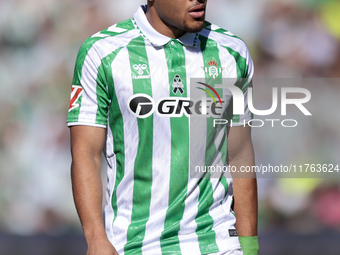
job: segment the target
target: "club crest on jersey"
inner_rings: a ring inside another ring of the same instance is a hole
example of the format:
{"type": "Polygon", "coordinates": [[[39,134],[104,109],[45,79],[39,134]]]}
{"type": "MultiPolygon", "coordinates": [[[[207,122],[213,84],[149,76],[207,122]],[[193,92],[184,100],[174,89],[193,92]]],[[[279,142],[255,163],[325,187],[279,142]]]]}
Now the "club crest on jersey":
{"type": "Polygon", "coordinates": [[[135,64],[132,66],[135,71],[137,71],[137,74],[139,75],[132,75],[132,78],[135,79],[146,79],[150,78],[150,75],[144,75],[144,71],[146,70],[148,66],[145,64],[135,64]]]}
{"type": "Polygon", "coordinates": [[[184,89],[183,91],[184,86],[182,82],[182,80],[180,76],[181,75],[176,74],[174,77],[172,86],[173,88],[173,92],[175,95],[179,91],[181,95],[184,93],[184,89]]]}
{"type": "Polygon", "coordinates": [[[79,107],[78,99],[79,99],[83,92],[83,88],[81,86],[77,85],[72,85],[70,100],[69,109],[68,111],[70,112],[72,110],[78,107],[79,107]]]}
{"type": "Polygon", "coordinates": [[[202,67],[205,72],[211,77],[214,79],[219,76],[219,74],[225,69],[222,67],[218,67],[217,68],[218,64],[213,58],[207,62],[208,66],[208,67],[206,66],[202,67]]]}

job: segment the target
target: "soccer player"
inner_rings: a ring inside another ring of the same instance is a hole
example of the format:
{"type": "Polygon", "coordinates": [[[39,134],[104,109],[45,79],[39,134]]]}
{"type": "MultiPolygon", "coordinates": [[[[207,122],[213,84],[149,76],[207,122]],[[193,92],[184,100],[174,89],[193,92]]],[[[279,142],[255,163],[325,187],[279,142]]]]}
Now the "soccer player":
{"type": "MultiPolygon", "coordinates": [[[[67,123],[71,127],[72,181],[75,204],[81,221],[88,247],[87,255],[144,254],[240,254],[253,255],[258,253],[257,234],[257,190],[255,178],[230,178],[222,175],[218,178],[194,178],[189,171],[193,164],[190,160],[190,139],[196,139],[190,131],[190,94],[196,86],[190,86],[191,78],[202,78],[215,91],[214,86],[221,83],[222,78],[253,78],[253,64],[247,48],[243,41],[225,30],[205,21],[206,0],[150,0],[146,5],[139,8],[133,18],[116,24],[92,36],[85,41],[78,53],[73,82],[67,123]],[[103,148],[107,161],[107,189],[104,221],[102,215],[102,186],[100,174],[100,158],[103,148]]],[[[233,127],[221,126],[215,130],[207,129],[202,157],[203,163],[216,162],[237,167],[254,165],[254,154],[251,139],[250,127],[241,125],[244,120],[249,120],[252,116],[245,104],[245,115],[232,115],[233,127]]],[[[222,109],[228,113],[231,109],[226,96],[220,90],[222,109]]],[[[246,100],[246,88],[242,88],[246,100]]]]}

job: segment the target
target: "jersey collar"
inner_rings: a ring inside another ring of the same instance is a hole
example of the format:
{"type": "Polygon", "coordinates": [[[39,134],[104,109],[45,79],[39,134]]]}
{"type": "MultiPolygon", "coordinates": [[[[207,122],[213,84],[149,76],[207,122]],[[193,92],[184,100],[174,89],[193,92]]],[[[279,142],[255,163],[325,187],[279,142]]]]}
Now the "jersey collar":
{"type": "MultiPolygon", "coordinates": [[[[161,34],[154,29],[148,21],[145,14],[146,9],[146,5],[142,5],[133,16],[133,22],[136,28],[141,32],[142,36],[155,46],[163,46],[168,43],[172,39],[162,34],[161,34]]],[[[197,42],[198,34],[194,33],[186,33],[181,37],[177,39],[179,42],[187,46],[196,46],[197,42]]]]}

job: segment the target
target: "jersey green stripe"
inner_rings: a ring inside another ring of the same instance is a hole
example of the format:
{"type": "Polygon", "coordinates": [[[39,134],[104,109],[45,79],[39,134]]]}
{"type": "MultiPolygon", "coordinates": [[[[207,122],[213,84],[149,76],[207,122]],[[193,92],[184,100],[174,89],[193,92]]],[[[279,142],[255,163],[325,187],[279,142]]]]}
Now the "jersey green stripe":
{"type": "Polygon", "coordinates": [[[208,27],[212,25],[210,22],[206,21],[205,22],[205,29],[215,32],[216,32],[226,35],[230,37],[236,38],[242,41],[242,39],[237,36],[230,33],[229,31],[222,28],[217,28],[219,29],[212,30],[211,27],[208,27]]]}
{"type": "MultiPolygon", "coordinates": [[[[198,202],[198,211],[195,219],[197,224],[196,233],[198,237],[199,246],[202,253],[207,250],[212,253],[219,251],[216,241],[215,233],[212,229],[213,223],[213,219],[209,213],[209,209],[213,203],[213,191],[209,176],[211,174],[207,172],[206,178],[199,180],[199,184],[200,192],[198,202]]],[[[203,53],[203,66],[208,67],[208,62],[213,59],[217,62],[220,68],[221,64],[219,56],[219,52],[216,42],[203,36],[200,36],[202,55],[203,53]]],[[[209,117],[207,120],[207,133],[206,144],[205,165],[208,166],[210,165],[217,152],[215,142],[216,130],[212,128],[213,126],[213,118],[209,117]]],[[[207,84],[215,88],[215,83],[221,83],[222,73],[214,79],[206,73],[205,78],[207,84]]],[[[222,89],[216,89],[217,93],[222,97],[222,89]]]]}
{"type": "MultiPolygon", "coordinates": [[[[107,86],[108,86],[107,81],[108,81],[106,77],[105,78],[105,73],[104,69],[106,70],[108,69],[105,64],[102,59],[102,63],[98,68],[98,73],[96,81],[97,85],[96,87],[97,101],[98,107],[96,115],[96,124],[102,124],[106,125],[107,123],[107,118],[108,108],[110,104],[110,100],[108,91],[107,86]],[[103,69],[103,65],[106,66],[103,69]]],[[[113,54],[110,54],[110,58],[111,56],[113,54]]],[[[116,56],[116,54],[113,55],[116,56]]]]}
{"type": "MultiPolygon", "coordinates": [[[[105,77],[105,70],[111,69],[110,62],[105,65],[106,62],[101,62],[105,64],[98,67],[98,73],[96,81],[97,83],[96,89],[97,99],[98,109],[96,115],[96,124],[102,124],[106,125],[107,123],[107,115],[109,103],[109,100],[107,91],[106,86],[107,86],[106,81],[106,80],[102,78],[105,77]]],[[[134,28],[132,24],[131,19],[130,20],[124,21],[117,24],[117,26],[121,27],[124,26],[131,30],[132,29],[134,28]]],[[[119,34],[126,33],[128,30],[119,33],[117,32],[111,32],[106,30],[101,31],[102,34],[107,34],[111,36],[115,36],[119,34]]]]}
{"type": "MultiPolygon", "coordinates": [[[[161,249],[163,254],[180,253],[180,248],[178,236],[178,233],[180,229],[180,222],[183,217],[185,206],[185,201],[187,194],[188,173],[187,169],[189,169],[189,119],[184,115],[181,117],[173,117],[170,119],[171,131],[171,161],[170,166],[171,172],[170,176],[169,199],[169,206],[167,210],[164,225],[164,230],[161,236],[161,249]]],[[[185,62],[185,55],[183,45],[176,40],[171,40],[164,48],[167,61],[170,89],[170,95],[173,97],[187,97],[187,89],[185,62]],[[175,75],[180,75],[184,87],[183,88],[184,92],[182,95],[178,92],[174,94],[172,86],[175,75]],[[174,41],[174,45],[170,44],[174,41]]]]}
{"type": "Polygon", "coordinates": [[[223,134],[222,141],[218,148],[218,150],[222,155],[221,154],[222,159],[224,159],[223,163],[224,165],[226,164],[227,156],[227,151],[228,147],[227,142],[227,128],[221,128],[223,129],[219,131],[224,133],[223,134]]]}
{"type": "MultiPolygon", "coordinates": [[[[72,84],[73,85],[81,85],[82,71],[85,59],[89,51],[96,42],[106,38],[100,37],[95,36],[87,38],[80,48],[77,57],[72,84]]],[[[111,36],[115,36],[120,34],[125,33],[130,30],[134,29],[131,19],[124,21],[117,24],[117,27],[127,29],[126,31],[119,33],[107,31],[107,29],[101,31],[100,34],[106,34],[111,36]]],[[[76,108],[69,112],[67,119],[67,122],[77,122],[78,120],[79,113],[81,106],[81,101],[82,95],[78,100],[79,107],[76,108]]],[[[106,124],[106,120],[100,118],[100,113],[97,113],[96,124],[106,124]]],[[[97,87],[98,89],[98,83],[97,87]]],[[[97,81],[98,82],[98,78],[97,81]]]]}
{"type": "MultiPolygon", "coordinates": [[[[249,77],[248,70],[248,66],[246,62],[246,59],[240,55],[237,51],[235,51],[229,47],[223,46],[221,46],[227,49],[230,54],[234,57],[236,64],[237,74],[237,78],[247,78],[249,77]]],[[[245,82],[243,81],[236,84],[236,86],[238,86],[244,93],[244,91],[248,85],[248,82],[245,82]]],[[[233,116],[232,120],[237,123],[240,119],[240,115],[230,115],[233,116]]],[[[232,108],[233,102],[231,101],[230,103],[231,107],[230,111],[232,112],[232,108]]]]}
{"type": "MultiPolygon", "coordinates": [[[[145,233],[146,224],[149,218],[149,214],[151,197],[152,173],[153,132],[153,117],[149,116],[147,119],[137,118],[139,136],[138,149],[135,161],[134,170],[133,206],[132,208],[131,223],[128,228],[127,235],[127,242],[124,248],[125,254],[142,254],[142,250],[141,250],[145,233]]],[[[149,78],[132,78],[133,89],[133,93],[143,93],[152,97],[152,92],[150,75],[149,64],[144,41],[142,37],[137,37],[130,42],[127,46],[130,62],[132,77],[140,76],[139,75],[133,66],[146,64],[147,68],[143,70],[143,76],[149,76],[149,78]]]]}
{"type": "MultiPolygon", "coordinates": [[[[82,45],[79,50],[76,61],[73,78],[72,85],[81,85],[82,71],[85,59],[89,51],[93,45],[94,43],[103,38],[88,38],[82,45]]],[[[81,106],[81,100],[82,96],[76,101],[79,105],[78,107],[69,112],[67,118],[67,122],[77,122],[78,120],[79,113],[81,106]]]]}
{"type": "Polygon", "coordinates": [[[228,183],[225,176],[223,174],[221,177],[221,181],[220,179],[222,185],[223,185],[225,190],[225,194],[223,200],[221,200],[220,204],[221,202],[221,205],[223,201],[226,197],[228,192],[228,183]]]}
{"type": "MultiPolygon", "coordinates": [[[[231,47],[221,46],[227,49],[229,53],[233,56],[236,62],[237,74],[237,78],[248,78],[248,66],[246,62],[246,59],[243,57],[236,51],[230,48],[231,47]]],[[[242,90],[245,88],[241,88],[242,90]]]]}
{"type": "Polygon", "coordinates": [[[104,38],[93,37],[95,38],[90,37],[84,42],[80,48],[78,53],[76,62],[75,67],[73,79],[73,85],[81,85],[80,80],[81,82],[81,76],[84,62],[89,50],[90,50],[95,43],[104,38]]]}
{"type": "Polygon", "coordinates": [[[132,19],[130,19],[117,23],[117,27],[124,29],[131,30],[135,28],[132,22],[132,19]]]}
{"type": "MultiPolygon", "coordinates": [[[[207,39],[206,37],[200,36],[201,46],[203,57],[204,66],[207,67],[210,60],[214,60],[218,63],[218,67],[221,67],[221,64],[219,54],[219,50],[217,44],[214,40],[207,39]]],[[[206,161],[206,165],[208,166],[216,154],[216,147],[214,143],[215,138],[216,134],[216,130],[212,128],[207,130],[207,134],[206,161]]],[[[206,73],[205,75],[206,83],[211,86],[215,88],[215,84],[222,84],[222,73],[214,79],[206,73]]],[[[207,127],[214,127],[213,126],[213,118],[207,118],[207,127]]],[[[220,88],[216,88],[217,93],[223,98],[223,90],[220,88]]]]}
{"type": "Polygon", "coordinates": [[[116,24],[116,27],[119,28],[126,29],[126,31],[119,32],[115,32],[109,31],[109,28],[107,28],[101,31],[100,33],[102,34],[106,34],[112,36],[114,36],[120,34],[125,33],[135,28],[134,27],[134,26],[131,19],[130,19],[123,21],[116,24]]]}
{"type": "Polygon", "coordinates": [[[114,85],[113,81],[111,65],[114,59],[122,48],[122,47],[117,49],[107,56],[102,59],[101,68],[106,69],[105,75],[105,79],[107,83],[109,97],[111,100],[109,115],[109,123],[113,138],[113,142],[114,146],[113,151],[116,157],[116,163],[117,161],[116,170],[116,179],[111,202],[111,205],[114,212],[114,216],[113,223],[117,216],[117,193],[116,195],[117,188],[121,181],[124,175],[125,156],[124,139],[124,128],[122,115],[119,106],[117,97],[115,93],[114,85]]]}

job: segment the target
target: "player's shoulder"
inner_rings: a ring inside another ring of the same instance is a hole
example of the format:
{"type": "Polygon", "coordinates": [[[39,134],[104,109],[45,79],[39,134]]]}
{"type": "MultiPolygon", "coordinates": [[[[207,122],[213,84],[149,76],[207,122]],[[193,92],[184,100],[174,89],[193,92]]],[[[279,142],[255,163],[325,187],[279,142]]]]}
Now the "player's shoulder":
{"type": "Polygon", "coordinates": [[[91,48],[96,47],[100,47],[104,45],[109,42],[113,42],[118,41],[122,42],[125,40],[123,39],[128,39],[129,35],[131,35],[131,31],[136,30],[132,19],[129,19],[115,24],[92,35],[85,40],[81,46],[79,52],[88,52],[91,48]]]}
{"type": "Polygon", "coordinates": [[[247,50],[247,46],[246,44],[241,38],[227,30],[214,24],[207,21],[205,21],[204,27],[200,34],[206,38],[214,40],[217,44],[226,47],[230,47],[231,45],[234,49],[235,47],[240,49],[247,50]]]}

